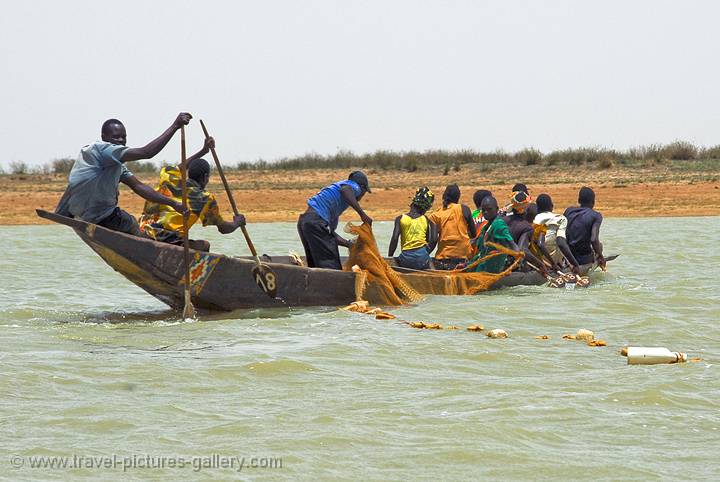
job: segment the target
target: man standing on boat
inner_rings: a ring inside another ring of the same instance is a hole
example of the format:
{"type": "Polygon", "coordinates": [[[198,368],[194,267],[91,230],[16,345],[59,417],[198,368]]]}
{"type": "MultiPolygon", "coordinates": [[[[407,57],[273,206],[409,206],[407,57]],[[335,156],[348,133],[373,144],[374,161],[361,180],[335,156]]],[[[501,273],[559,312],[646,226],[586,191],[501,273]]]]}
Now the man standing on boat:
{"type": "Polygon", "coordinates": [[[599,231],[603,218],[601,214],[594,210],[595,198],[595,192],[590,187],[582,187],[579,192],[578,201],[581,207],[570,207],[565,210],[564,214],[568,222],[566,232],[568,244],[573,255],[580,265],[596,263],[604,270],[606,264],[603,254],[603,246],[599,239],[599,231]]]}
{"type": "Polygon", "coordinates": [[[158,137],[143,147],[135,148],[126,147],[127,133],[124,125],[118,119],[110,119],[104,122],[101,129],[101,140],[83,147],[70,172],[68,186],[56,209],[57,214],[81,219],[113,230],[141,236],[139,225],[133,216],[118,207],[118,187],[120,182],[128,186],[137,194],[147,200],[166,205],[179,212],[183,212],[182,204],[161,194],[142,182],[126,167],[125,163],[145,159],[151,159],[162,150],[180,127],[188,124],[192,116],[188,113],[180,113],[170,127],[158,137]]]}
{"type": "Polygon", "coordinates": [[[353,208],[365,224],[372,225],[372,220],[360,206],[359,202],[365,194],[371,192],[367,176],[361,171],[354,171],[349,176],[348,180],[340,181],[325,187],[307,201],[308,208],[305,213],[300,215],[297,225],[298,232],[304,248],[308,267],[335,269],[342,269],[338,246],[350,247],[351,242],[343,238],[336,233],[340,215],[349,207],[353,208]]]}
{"type": "MultiPolygon", "coordinates": [[[[210,165],[206,160],[201,158],[216,146],[213,137],[207,137],[202,149],[187,159],[187,194],[189,211],[188,224],[188,230],[199,220],[203,226],[214,225],[221,234],[229,234],[246,223],[244,215],[240,214],[234,217],[233,221],[227,221],[222,218],[215,196],[206,190],[210,175],[210,165]]],[[[140,220],[140,229],[149,237],[158,241],[179,245],[183,244],[183,215],[177,212],[167,205],[150,201],[146,201],[140,220]]],[[[161,169],[157,192],[178,202],[182,199],[181,173],[178,166],[166,166],[161,169]]],[[[204,251],[209,251],[210,243],[205,240],[189,240],[189,244],[192,249],[204,251]]]]}

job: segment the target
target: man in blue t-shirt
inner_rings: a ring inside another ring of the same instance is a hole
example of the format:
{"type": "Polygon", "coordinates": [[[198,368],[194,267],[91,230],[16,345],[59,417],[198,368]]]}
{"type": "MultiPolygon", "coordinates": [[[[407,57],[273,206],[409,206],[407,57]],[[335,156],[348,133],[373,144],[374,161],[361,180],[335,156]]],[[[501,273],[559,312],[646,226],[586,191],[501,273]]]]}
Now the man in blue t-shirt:
{"type": "Polygon", "coordinates": [[[335,233],[340,216],[348,207],[352,207],[358,214],[363,222],[367,224],[372,224],[372,220],[360,206],[359,202],[366,192],[371,192],[366,175],[360,171],[354,171],[349,176],[348,180],[337,182],[325,187],[307,201],[308,207],[305,213],[301,214],[298,221],[297,227],[305,252],[308,267],[335,269],[342,269],[338,246],[349,247],[351,243],[335,233]]]}
{"type": "Polygon", "coordinates": [[[152,158],[162,150],[180,127],[187,125],[192,117],[189,113],[180,113],[170,127],[161,135],[143,147],[135,148],[126,147],[127,133],[124,125],[118,119],[110,119],[104,122],[101,129],[101,140],[83,147],[69,174],[68,186],[55,211],[61,215],[78,218],[90,223],[101,225],[110,229],[139,236],[143,236],[135,217],[117,207],[119,182],[124,183],[137,194],[149,201],[170,206],[179,213],[183,211],[182,205],[172,199],[161,194],[135,177],[125,164],[126,162],[152,158]]]}

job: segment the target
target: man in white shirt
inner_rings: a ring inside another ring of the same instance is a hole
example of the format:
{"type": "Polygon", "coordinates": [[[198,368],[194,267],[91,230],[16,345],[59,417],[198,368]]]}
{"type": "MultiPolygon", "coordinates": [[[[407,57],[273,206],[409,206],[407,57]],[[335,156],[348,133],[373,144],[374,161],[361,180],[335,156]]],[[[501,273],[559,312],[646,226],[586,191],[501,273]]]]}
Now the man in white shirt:
{"type": "Polygon", "coordinates": [[[535,201],[539,212],[534,219],[534,224],[539,225],[544,225],[547,229],[544,235],[540,235],[539,243],[543,243],[552,258],[556,263],[561,264],[564,258],[569,264],[573,272],[579,273],[579,265],[576,259],[573,255],[566,240],[566,230],[568,222],[566,217],[552,212],[554,206],[551,197],[547,194],[540,194],[535,201]]]}

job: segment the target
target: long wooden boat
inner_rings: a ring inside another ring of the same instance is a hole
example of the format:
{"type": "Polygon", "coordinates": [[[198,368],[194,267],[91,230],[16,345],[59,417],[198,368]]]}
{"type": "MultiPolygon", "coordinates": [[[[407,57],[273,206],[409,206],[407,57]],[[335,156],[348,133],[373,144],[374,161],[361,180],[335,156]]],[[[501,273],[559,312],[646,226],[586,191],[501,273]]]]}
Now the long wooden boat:
{"type": "MultiPolygon", "coordinates": [[[[270,298],[255,284],[252,272],[256,262],[250,257],[234,257],[191,250],[192,255],[191,272],[192,302],[195,307],[207,310],[231,311],[238,309],[304,306],[343,306],[355,301],[358,276],[355,272],[297,266],[289,256],[264,257],[263,261],[269,265],[277,275],[277,298],[270,298]]],[[[38,216],[57,223],[71,227],[81,239],[111,267],[151,295],[173,308],[182,309],[184,303],[183,282],[183,251],[181,247],[110,230],[104,227],[37,209],[38,216]]],[[[536,273],[512,273],[495,284],[493,288],[522,285],[540,285],[547,281],[536,273]]],[[[365,293],[366,300],[373,301],[373,287],[369,286],[365,293]]]]}

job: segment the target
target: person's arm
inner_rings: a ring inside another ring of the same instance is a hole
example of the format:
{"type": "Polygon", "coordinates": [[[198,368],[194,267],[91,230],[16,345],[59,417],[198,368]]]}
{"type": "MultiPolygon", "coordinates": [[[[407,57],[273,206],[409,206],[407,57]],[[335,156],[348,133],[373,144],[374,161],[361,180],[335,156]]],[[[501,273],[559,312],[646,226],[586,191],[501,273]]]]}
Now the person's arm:
{"type": "Polygon", "coordinates": [[[542,272],[546,273],[545,265],[542,260],[538,259],[529,249],[529,244],[532,233],[532,231],[527,231],[522,234],[518,241],[517,246],[520,251],[524,252],[525,256],[525,260],[531,263],[538,269],[542,272]]]}
{"type": "Polygon", "coordinates": [[[476,236],[476,232],[475,225],[470,208],[466,205],[462,205],[462,213],[467,225],[467,229],[468,235],[470,239],[474,239],[476,236]]]}
{"type": "Polygon", "coordinates": [[[346,184],[341,187],[341,195],[346,202],[357,212],[364,224],[372,225],[373,220],[368,216],[360,206],[357,200],[354,192],[351,186],[346,184]]]}
{"type": "Polygon", "coordinates": [[[388,250],[388,257],[392,257],[394,254],[397,248],[398,239],[400,235],[400,222],[401,216],[397,216],[394,223],[394,228],[390,242],[388,250]]]}
{"type": "Polygon", "coordinates": [[[540,235],[536,243],[535,243],[539,250],[542,256],[546,259],[550,266],[554,271],[559,271],[560,267],[555,261],[549,252],[546,245],[545,240],[545,234],[540,234],[540,235]]]}
{"type": "Polygon", "coordinates": [[[574,256],[571,251],[567,242],[566,238],[558,236],[556,240],[558,247],[563,255],[572,266],[572,270],[575,274],[579,272],[579,264],[574,256]]]}
{"type": "Polygon", "coordinates": [[[339,246],[342,246],[349,249],[352,245],[354,243],[350,240],[346,239],[342,237],[336,233],[333,233],[337,242],[339,246]]]}
{"type": "Polygon", "coordinates": [[[192,117],[190,113],[180,113],[170,127],[158,137],[144,146],[139,148],[129,148],[124,151],[121,157],[121,162],[126,162],[135,161],[143,159],[150,159],[156,155],[164,148],[175,133],[182,125],[187,125],[192,117]]]}
{"type": "Polygon", "coordinates": [[[598,214],[592,226],[591,231],[591,245],[595,254],[597,260],[600,267],[604,270],[606,265],[605,260],[603,256],[603,249],[602,244],[599,239],[599,232],[602,221],[602,216],[598,214]]]}
{"type": "Polygon", "coordinates": [[[187,158],[187,169],[189,169],[193,161],[200,158],[208,153],[210,150],[215,148],[215,142],[213,137],[206,138],[204,143],[203,148],[194,154],[187,158]]]}
{"type": "Polygon", "coordinates": [[[437,244],[438,238],[438,230],[437,225],[428,219],[428,231],[427,229],[426,239],[428,243],[427,247],[428,253],[432,253],[435,248],[437,244]]]}
{"type": "Polygon", "coordinates": [[[180,213],[184,212],[182,204],[177,202],[170,198],[161,194],[147,185],[143,183],[136,177],[132,175],[120,181],[129,187],[137,194],[143,198],[154,203],[166,205],[171,207],[176,211],[180,213]]]}
{"type": "Polygon", "coordinates": [[[233,232],[241,226],[245,226],[246,222],[245,216],[243,214],[239,214],[233,217],[233,221],[224,221],[217,225],[217,230],[222,234],[229,234],[233,232]]]}
{"type": "Polygon", "coordinates": [[[522,251],[514,241],[510,239],[511,240],[503,240],[499,241],[499,244],[511,250],[518,252],[522,251]]]}

